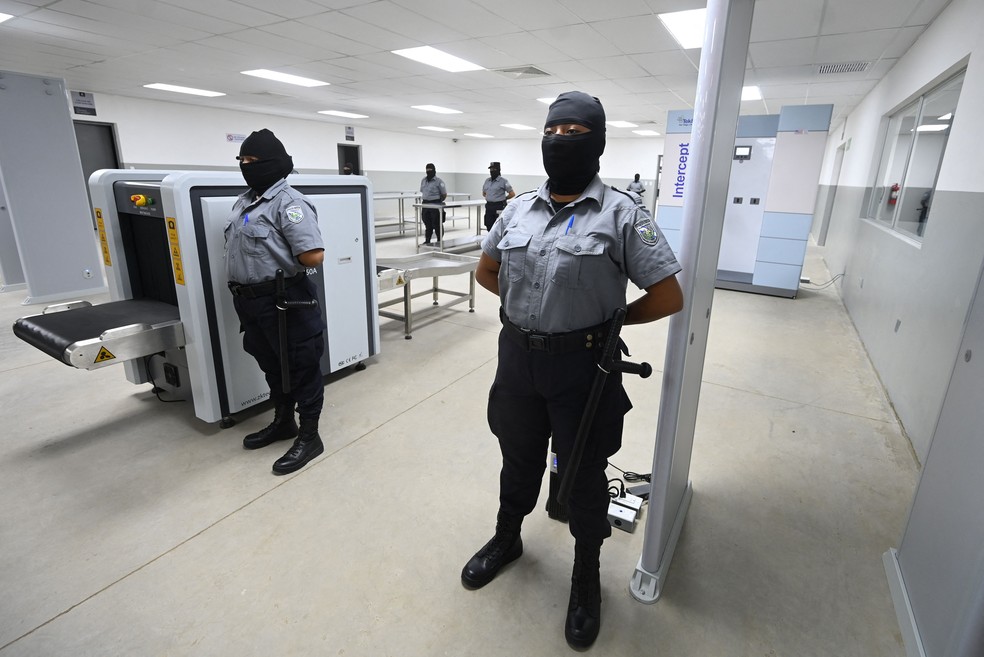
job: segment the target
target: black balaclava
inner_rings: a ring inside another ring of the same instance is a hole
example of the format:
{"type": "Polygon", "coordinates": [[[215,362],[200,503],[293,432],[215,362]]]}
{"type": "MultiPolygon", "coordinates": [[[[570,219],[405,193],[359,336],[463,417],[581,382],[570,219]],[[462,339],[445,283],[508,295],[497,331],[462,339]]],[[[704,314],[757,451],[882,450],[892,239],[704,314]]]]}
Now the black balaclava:
{"type": "Polygon", "coordinates": [[[494,162],[489,165],[490,176],[492,180],[497,179],[501,174],[501,170],[500,166],[498,162],[494,162]]]}
{"type": "Polygon", "coordinates": [[[262,194],[273,185],[293,171],[293,162],[291,156],[287,154],[284,146],[269,129],[263,129],[251,133],[242,143],[240,151],[240,158],[244,156],[253,156],[259,158],[256,162],[245,164],[240,161],[240,168],[245,181],[250,188],[258,195],[262,194]]]}
{"type": "Polygon", "coordinates": [[[605,148],[605,112],[599,100],[583,92],[564,92],[550,105],[544,128],[565,124],[579,124],[591,129],[587,133],[567,136],[550,134],[543,136],[541,146],[544,167],[549,179],[548,184],[551,193],[562,195],[578,194],[586,188],[600,168],[600,158],[605,148]]]}
{"type": "Polygon", "coordinates": [[[639,182],[640,180],[640,174],[636,173],[634,179],[635,182],[639,182]]]}
{"type": "Polygon", "coordinates": [[[426,177],[428,181],[433,180],[436,174],[436,170],[434,164],[428,162],[425,166],[426,177]]]}

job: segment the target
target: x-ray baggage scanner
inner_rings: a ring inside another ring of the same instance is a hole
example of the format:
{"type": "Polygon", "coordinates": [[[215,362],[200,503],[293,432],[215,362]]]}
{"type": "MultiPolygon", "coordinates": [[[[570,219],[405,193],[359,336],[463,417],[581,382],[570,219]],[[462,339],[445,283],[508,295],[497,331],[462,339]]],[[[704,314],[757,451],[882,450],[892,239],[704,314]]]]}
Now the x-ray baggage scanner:
{"type": "MultiPolygon", "coordinates": [[[[47,307],[44,313],[16,320],[14,334],[55,358],[83,370],[123,363],[127,379],[136,384],[149,383],[192,400],[198,419],[232,425],[231,415],[266,399],[270,392],[255,360],[243,351],[238,319],[227,286],[224,262],[224,229],[236,197],[246,189],[240,174],[232,172],[101,170],[91,175],[90,187],[111,295],[111,302],[94,306],[82,301],[47,307]]],[[[376,269],[371,184],[362,176],[292,175],[287,181],[314,203],[326,248],[323,266],[309,269],[327,326],[322,371],[327,374],[358,365],[379,352],[376,269]]]]}

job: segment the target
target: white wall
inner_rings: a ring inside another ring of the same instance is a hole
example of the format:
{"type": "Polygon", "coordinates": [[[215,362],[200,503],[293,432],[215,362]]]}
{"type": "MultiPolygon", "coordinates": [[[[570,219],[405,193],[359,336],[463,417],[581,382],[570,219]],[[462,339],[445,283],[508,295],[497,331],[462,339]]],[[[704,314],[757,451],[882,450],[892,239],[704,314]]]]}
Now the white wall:
{"type": "MultiPolygon", "coordinates": [[[[488,162],[501,161],[505,175],[529,175],[543,178],[539,133],[531,133],[527,138],[486,140],[461,137],[456,144],[450,136],[411,135],[360,127],[357,119],[349,122],[355,129],[355,142],[344,142],[344,124],[318,119],[303,120],[161,101],[153,101],[100,94],[96,98],[98,117],[79,116],[75,118],[116,124],[121,160],[126,164],[236,167],[239,144],[226,141],[226,134],[246,134],[264,127],[272,130],[284,143],[298,169],[337,170],[336,143],[360,144],[365,171],[406,171],[423,173],[424,164],[434,162],[440,175],[462,173],[488,175],[488,162]]],[[[637,172],[645,179],[655,180],[658,156],[662,151],[662,138],[618,138],[609,130],[606,152],[602,159],[602,176],[614,179],[631,179],[637,172]]]]}
{"type": "Polygon", "coordinates": [[[844,158],[839,188],[824,252],[831,274],[845,273],[840,289],[848,310],[920,459],[927,453],[984,256],[984,228],[979,207],[984,190],[979,143],[980,117],[984,116],[984,13],[980,9],[980,0],[954,0],[847,119],[843,140],[837,127],[827,145],[823,182],[829,184],[836,147],[849,140],[851,145],[844,158]],[[885,117],[966,66],[966,74],[937,183],[932,212],[921,244],[860,217],[863,190],[872,183],[885,117]]]}

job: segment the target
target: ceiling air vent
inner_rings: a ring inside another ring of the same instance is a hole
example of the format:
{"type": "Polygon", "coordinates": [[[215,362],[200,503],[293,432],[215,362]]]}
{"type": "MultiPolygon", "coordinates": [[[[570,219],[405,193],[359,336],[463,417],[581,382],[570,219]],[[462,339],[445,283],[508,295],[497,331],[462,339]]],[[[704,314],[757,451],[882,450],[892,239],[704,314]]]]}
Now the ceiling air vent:
{"type": "Polygon", "coordinates": [[[871,62],[848,62],[850,63],[827,64],[818,65],[817,74],[821,75],[843,73],[853,73],[864,72],[870,66],[871,62]]]}
{"type": "Polygon", "coordinates": [[[498,69],[491,69],[495,72],[513,79],[527,79],[550,76],[550,74],[540,69],[533,66],[518,67],[498,69]]]}

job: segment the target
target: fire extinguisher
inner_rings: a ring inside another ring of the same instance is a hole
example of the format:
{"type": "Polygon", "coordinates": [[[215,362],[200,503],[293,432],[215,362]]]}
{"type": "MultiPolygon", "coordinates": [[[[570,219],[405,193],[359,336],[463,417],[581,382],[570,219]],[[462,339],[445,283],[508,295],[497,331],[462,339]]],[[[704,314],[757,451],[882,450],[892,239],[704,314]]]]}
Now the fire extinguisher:
{"type": "Polygon", "coordinates": [[[887,201],[888,205],[895,205],[897,202],[899,196],[900,186],[897,182],[891,186],[890,190],[890,194],[887,201]]]}

